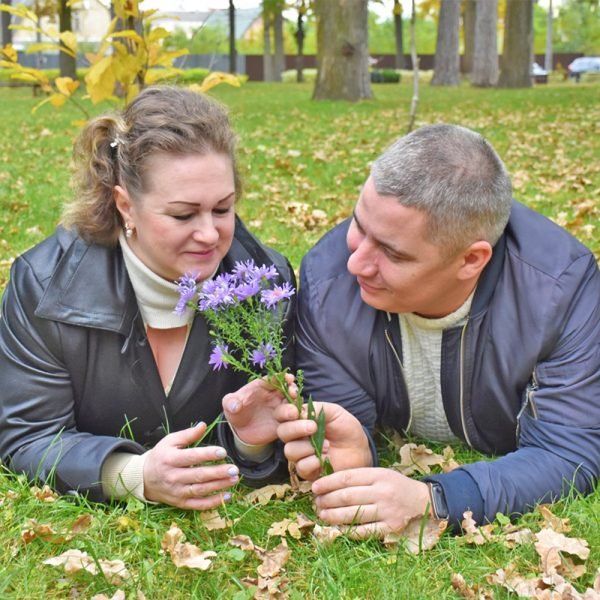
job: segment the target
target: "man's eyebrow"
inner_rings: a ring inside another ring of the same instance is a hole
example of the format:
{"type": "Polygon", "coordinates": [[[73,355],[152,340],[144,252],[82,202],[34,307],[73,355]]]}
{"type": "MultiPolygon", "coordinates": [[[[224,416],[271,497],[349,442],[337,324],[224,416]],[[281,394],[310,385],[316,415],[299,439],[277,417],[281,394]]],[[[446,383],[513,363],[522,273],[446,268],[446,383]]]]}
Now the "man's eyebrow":
{"type": "MultiPolygon", "coordinates": [[[[386,242],[374,237],[373,240],[381,247],[402,259],[407,260],[413,260],[416,258],[414,256],[403,251],[393,246],[386,242]]],[[[356,211],[357,210],[353,209],[352,216],[358,228],[362,232],[364,232],[364,228],[361,226],[360,221],[356,215],[356,211]]]]}

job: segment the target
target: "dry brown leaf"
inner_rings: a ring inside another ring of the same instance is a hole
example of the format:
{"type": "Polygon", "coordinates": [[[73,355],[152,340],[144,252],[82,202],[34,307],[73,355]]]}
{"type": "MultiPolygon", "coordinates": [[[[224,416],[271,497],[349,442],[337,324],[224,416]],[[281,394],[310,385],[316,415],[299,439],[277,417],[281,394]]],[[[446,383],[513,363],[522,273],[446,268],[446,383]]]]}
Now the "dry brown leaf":
{"type": "Polygon", "coordinates": [[[535,536],[531,530],[527,528],[521,529],[516,529],[504,535],[504,545],[509,548],[512,548],[518,545],[532,543],[534,542],[535,536]]]}
{"type": "Polygon", "coordinates": [[[458,592],[461,597],[474,600],[494,600],[494,593],[481,587],[477,583],[469,586],[462,575],[458,573],[453,573],[451,577],[451,583],[453,588],[458,592]]]}
{"type": "Polygon", "coordinates": [[[255,548],[256,555],[262,560],[262,564],[257,568],[257,572],[261,577],[272,578],[278,574],[289,559],[291,553],[285,540],[282,540],[280,544],[277,547],[270,551],[259,550],[255,548]]]}
{"type": "Polygon", "coordinates": [[[460,467],[460,463],[457,462],[454,457],[454,452],[451,447],[447,446],[443,451],[442,455],[443,461],[441,464],[442,470],[445,472],[449,472],[459,467],[460,467]]]}
{"type": "Polygon", "coordinates": [[[31,493],[39,500],[43,502],[51,503],[56,501],[59,495],[51,489],[48,485],[45,485],[41,488],[35,486],[31,487],[31,493]]]}
{"type": "Polygon", "coordinates": [[[274,484],[272,485],[268,485],[257,489],[245,495],[245,498],[248,503],[257,503],[261,505],[265,505],[269,503],[273,497],[280,499],[284,498],[286,493],[291,490],[291,486],[288,484],[274,484]]]}
{"type": "Polygon", "coordinates": [[[50,524],[38,523],[36,519],[29,519],[27,522],[27,528],[21,532],[21,540],[26,544],[31,543],[34,539],[39,538],[51,543],[63,543],[66,541],[70,541],[64,536],[59,536],[50,524]]]}
{"type": "Polygon", "coordinates": [[[312,530],[315,526],[315,522],[302,513],[298,513],[296,520],[298,526],[301,531],[307,531],[312,530]]]}
{"type": "Polygon", "coordinates": [[[161,546],[165,551],[169,553],[174,564],[178,567],[184,567],[194,569],[207,570],[213,562],[209,559],[218,555],[213,551],[202,551],[196,546],[190,543],[184,542],[185,536],[180,528],[174,523],[172,523],[169,530],[166,532],[161,540],[161,546]]]}
{"type": "Polygon", "coordinates": [[[563,572],[564,569],[568,570],[568,565],[563,566],[563,560],[561,553],[569,554],[577,557],[582,560],[587,560],[590,550],[586,540],[575,538],[569,538],[562,533],[558,533],[552,529],[545,528],[536,534],[536,541],[533,545],[540,557],[541,565],[544,574],[551,575],[557,572],[563,572]]]}
{"type": "Polygon", "coordinates": [[[231,521],[226,520],[219,514],[217,510],[212,510],[208,511],[200,511],[200,517],[204,526],[210,531],[213,530],[225,529],[231,526],[231,521]]]}
{"type": "Polygon", "coordinates": [[[71,524],[70,529],[74,533],[83,533],[87,531],[90,527],[92,523],[92,516],[89,514],[84,514],[79,517],[71,524]]]}
{"type": "Polygon", "coordinates": [[[447,462],[447,459],[443,456],[435,453],[423,444],[407,443],[402,446],[399,451],[400,462],[393,465],[393,467],[400,471],[403,475],[409,476],[415,473],[426,474],[431,473],[431,466],[437,465],[440,466],[447,462]]]}
{"type": "Polygon", "coordinates": [[[313,529],[313,535],[321,542],[327,544],[333,542],[337,538],[343,535],[343,532],[336,526],[322,526],[317,523],[313,529]]]}
{"type": "Polygon", "coordinates": [[[234,546],[238,547],[245,551],[253,551],[255,547],[254,543],[249,536],[245,535],[238,535],[230,538],[229,543],[234,546]]]}
{"type": "Polygon", "coordinates": [[[170,529],[166,532],[161,540],[161,547],[167,552],[171,553],[176,544],[182,542],[185,538],[185,537],[181,529],[173,522],[170,527],[170,529]]]}
{"type": "Polygon", "coordinates": [[[428,518],[423,529],[422,539],[421,534],[422,517],[418,517],[411,520],[401,532],[391,532],[386,534],[383,539],[383,543],[386,547],[391,548],[395,547],[404,539],[406,539],[406,550],[413,554],[418,554],[420,550],[428,550],[434,547],[447,527],[448,523],[446,520],[438,521],[428,518]],[[419,546],[419,541],[421,541],[421,549],[419,546]]]}
{"type": "Polygon", "coordinates": [[[499,569],[493,574],[486,576],[486,579],[489,583],[499,585],[518,595],[520,597],[533,597],[536,590],[540,590],[546,587],[542,579],[538,577],[527,579],[515,571],[513,565],[509,565],[506,569],[499,569]]]}
{"type": "Polygon", "coordinates": [[[480,527],[478,527],[472,517],[472,511],[467,511],[463,513],[463,520],[461,525],[464,532],[463,539],[468,543],[478,545],[482,545],[491,540],[494,536],[493,532],[494,526],[490,524],[480,527]]]}
{"type": "Polygon", "coordinates": [[[113,596],[109,598],[108,596],[104,594],[99,594],[95,595],[90,599],[93,600],[126,600],[126,596],[125,592],[121,590],[117,590],[113,596]]]}
{"type": "MultiPolygon", "coordinates": [[[[96,561],[85,552],[75,549],[70,549],[58,556],[47,559],[42,563],[54,566],[63,566],[64,570],[67,575],[71,575],[80,571],[84,570],[95,576],[98,571],[96,561]]],[[[97,561],[102,572],[108,581],[114,585],[118,585],[131,577],[123,561],[119,560],[107,560],[101,559],[97,561]]]]}
{"type": "Polygon", "coordinates": [[[572,529],[568,518],[560,518],[553,514],[547,505],[538,505],[538,511],[543,517],[545,527],[560,533],[567,533],[572,529]]]}

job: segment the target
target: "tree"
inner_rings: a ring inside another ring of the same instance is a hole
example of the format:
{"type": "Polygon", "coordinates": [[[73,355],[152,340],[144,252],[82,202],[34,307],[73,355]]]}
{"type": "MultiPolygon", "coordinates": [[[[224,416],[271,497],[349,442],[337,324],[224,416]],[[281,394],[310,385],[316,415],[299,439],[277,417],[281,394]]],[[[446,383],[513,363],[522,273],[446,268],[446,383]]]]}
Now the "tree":
{"type": "Polygon", "coordinates": [[[315,0],[314,8],[317,19],[317,75],[313,97],[315,99],[343,99],[353,101],[372,97],[368,64],[368,0],[340,0],[335,2],[328,0],[315,0]]]}
{"type": "Polygon", "coordinates": [[[553,69],[553,46],[552,42],[553,30],[553,4],[552,0],[549,0],[547,19],[546,44],[545,55],[545,59],[544,68],[550,73],[553,69]]]}
{"type": "Polygon", "coordinates": [[[465,0],[464,6],[463,19],[464,48],[463,57],[463,64],[464,72],[469,73],[473,72],[474,63],[475,41],[475,30],[476,14],[477,4],[481,5],[483,3],[476,0],[465,0]]]}
{"type": "Polygon", "coordinates": [[[555,52],[582,52],[589,55],[600,55],[600,3],[596,0],[568,0],[560,6],[558,15],[555,21],[553,40],[555,52]]]}
{"type": "Polygon", "coordinates": [[[233,0],[229,0],[229,7],[228,11],[229,23],[229,72],[233,74],[236,72],[237,55],[236,48],[235,16],[235,6],[233,0]]]}
{"type": "MultiPolygon", "coordinates": [[[[1,25],[2,45],[12,44],[12,30],[10,29],[11,19],[11,13],[3,11],[1,13],[1,25]]],[[[2,4],[9,6],[12,4],[12,0],[2,0],[2,4]]]]}
{"type": "MultiPolygon", "coordinates": [[[[60,43],[63,48],[67,49],[74,44],[74,37],[72,33],[72,14],[71,3],[67,0],[59,0],[58,6],[59,24],[59,30],[62,37],[60,43]],[[73,39],[70,43],[62,38],[70,34],[73,39]]],[[[69,77],[74,80],[76,77],[76,54],[64,50],[59,53],[59,68],[61,77],[69,77]]]]}
{"type": "Polygon", "coordinates": [[[478,0],[476,10],[474,44],[474,55],[472,79],[472,84],[479,87],[492,87],[497,84],[498,78],[497,25],[497,12],[498,0],[478,0]]]}
{"type": "Polygon", "coordinates": [[[498,86],[506,88],[523,88],[532,86],[532,78],[531,73],[533,57],[533,0],[506,0],[506,8],[502,63],[498,86]]]}
{"type": "Polygon", "coordinates": [[[300,0],[300,4],[297,8],[297,27],[294,35],[295,37],[297,47],[296,66],[297,75],[295,76],[298,83],[303,82],[304,47],[305,32],[304,19],[307,9],[304,0],[300,0]]]}
{"type": "Polygon", "coordinates": [[[274,5],[273,16],[274,49],[273,66],[273,77],[274,81],[282,81],[282,73],[285,68],[284,43],[283,30],[283,18],[282,11],[283,7],[280,1],[274,5]]]}
{"type": "Polygon", "coordinates": [[[402,7],[400,0],[394,0],[393,12],[394,20],[395,46],[395,65],[396,69],[404,69],[403,36],[402,7]]]}
{"type": "Polygon", "coordinates": [[[263,0],[262,18],[263,22],[264,52],[263,50],[263,81],[273,81],[273,61],[271,51],[271,15],[270,6],[267,0],[263,0]]]}
{"type": "Polygon", "coordinates": [[[460,22],[460,0],[443,0],[441,3],[435,56],[434,61],[434,74],[431,83],[433,85],[455,86],[460,84],[459,30],[460,22]]]}

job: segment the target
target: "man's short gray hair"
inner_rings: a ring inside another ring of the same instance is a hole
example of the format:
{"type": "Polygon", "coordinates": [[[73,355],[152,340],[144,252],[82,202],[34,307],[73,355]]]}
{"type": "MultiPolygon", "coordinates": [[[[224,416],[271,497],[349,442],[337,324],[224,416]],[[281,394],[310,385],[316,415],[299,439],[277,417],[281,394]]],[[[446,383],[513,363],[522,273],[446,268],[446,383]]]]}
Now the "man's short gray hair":
{"type": "Polygon", "coordinates": [[[501,235],[508,221],[512,197],[512,187],[510,178],[502,161],[492,147],[481,135],[463,127],[453,125],[437,124],[422,127],[408,135],[397,140],[375,160],[371,168],[371,174],[377,194],[396,197],[402,205],[424,211],[428,216],[429,240],[438,246],[457,251],[478,240],[486,240],[493,246],[501,235]]]}

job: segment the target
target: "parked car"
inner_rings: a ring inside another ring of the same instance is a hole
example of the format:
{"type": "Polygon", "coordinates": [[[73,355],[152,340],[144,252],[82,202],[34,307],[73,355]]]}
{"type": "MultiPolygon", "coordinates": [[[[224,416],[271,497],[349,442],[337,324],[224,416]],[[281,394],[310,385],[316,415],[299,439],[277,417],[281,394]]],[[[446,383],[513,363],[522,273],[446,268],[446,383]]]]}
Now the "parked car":
{"type": "Polygon", "coordinates": [[[537,63],[533,61],[531,73],[535,83],[548,83],[548,72],[537,63]]]}
{"type": "Polygon", "coordinates": [[[596,72],[600,73],[600,57],[580,57],[573,60],[568,66],[569,77],[573,78],[577,81],[579,81],[582,74],[590,72],[596,72]]]}

